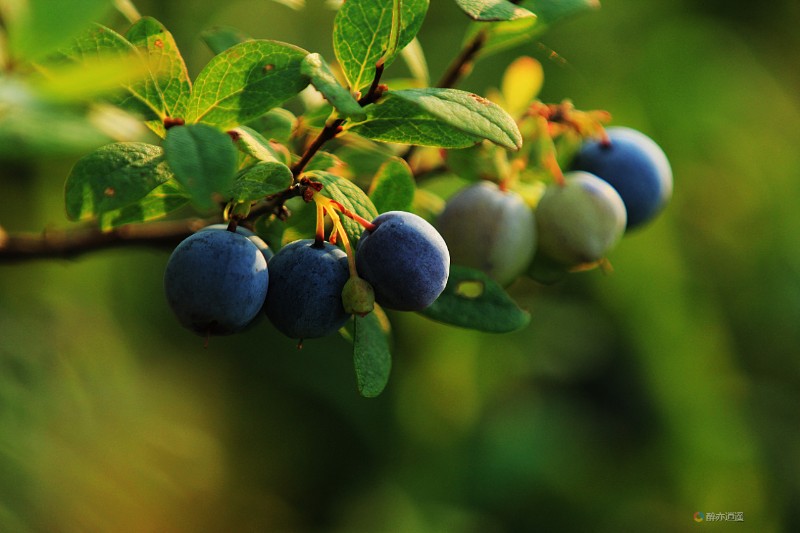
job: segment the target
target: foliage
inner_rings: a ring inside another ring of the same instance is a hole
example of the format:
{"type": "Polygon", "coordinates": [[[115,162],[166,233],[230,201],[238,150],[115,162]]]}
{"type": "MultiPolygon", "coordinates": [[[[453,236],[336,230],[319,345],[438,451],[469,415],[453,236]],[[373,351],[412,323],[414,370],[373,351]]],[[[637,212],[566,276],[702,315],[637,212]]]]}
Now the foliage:
{"type": "MultiPolygon", "coordinates": [[[[230,27],[211,29],[202,36],[215,55],[192,80],[174,36],[153,17],[140,17],[122,33],[80,17],[90,6],[75,4],[62,32],[31,47],[29,33],[49,23],[49,15],[33,2],[30,11],[9,4],[7,16],[10,38],[9,58],[29,64],[14,81],[32,94],[43,73],[74,64],[73,72],[97,63],[107,70],[92,75],[112,78],[102,91],[86,89],[76,97],[92,107],[99,99],[139,118],[161,139],[152,144],[136,140],[106,144],[81,158],[67,177],[65,200],[69,219],[94,221],[104,231],[128,224],[172,216],[188,203],[201,215],[218,213],[233,223],[260,227],[259,216],[287,218],[284,203],[293,196],[316,200],[317,239],[324,239],[322,217],[329,215],[334,225],[330,241],[340,240],[354,265],[353,248],[368,222],[387,210],[417,210],[416,176],[420,162],[406,146],[452,149],[475,147],[474,160],[489,159],[489,173],[479,177],[520,188],[554,169],[547,167],[549,151],[536,160],[536,148],[551,137],[537,126],[542,115],[528,109],[542,82],[527,78],[539,66],[535,59],[509,69],[498,104],[484,97],[447,86],[397,89],[380,83],[383,73],[410,44],[407,62],[424,80],[424,55],[416,38],[428,9],[428,0],[350,0],[341,6],[332,25],[336,72],[321,55],[284,42],[252,38],[230,27]],[[322,113],[309,106],[298,116],[281,107],[311,85],[326,101],[322,113]],[[375,141],[391,144],[373,175],[364,175],[352,161],[372,152],[375,141]],[[129,65],[121,75],[114,71],[121,60],[129,65]],[[351,149],[345,161],[337,156],[339,150],[351,149]],[[332,149],[319,151],[329,141],[332,149]]],[[[447,290],[424,315],[454,325],[486,331],[510,331],[523,327],[529,318],[498,285],[481,273],[454,264],[447,290]],[[465,296],[463,287],[479,286],[478,293],[465,296]]],[[[556,7],[545,2],[517,7],[511,2],[458,2],[458,6],[471,18],[483,24],[472,46],[491,48],[499,27],[519,20],[532,22],[536,33],[584,4],[556,7]]],[[[353,340],[359,391],[372,397],[384,388],[389,372],[388,316],[356,318],[353,340]]],[[[427,160],[437,174],[448,176],[447,153],[442,151],[427,160]]],[[[299,228],[302,211],[285,222],[299,228]]],[[[471,58],[462,56],[455,68],[466,68],[471,58]]],[[[534,35],[527,25],[516,38],[534,35]]],[[[281,238],[285,232],[269,232],[268,239],[281,238]]],[[[75,113],[80,107],[65,106],[65,112],[75,113]]],[[[271,242],[276,250],[285,242],[271,242]]]]}

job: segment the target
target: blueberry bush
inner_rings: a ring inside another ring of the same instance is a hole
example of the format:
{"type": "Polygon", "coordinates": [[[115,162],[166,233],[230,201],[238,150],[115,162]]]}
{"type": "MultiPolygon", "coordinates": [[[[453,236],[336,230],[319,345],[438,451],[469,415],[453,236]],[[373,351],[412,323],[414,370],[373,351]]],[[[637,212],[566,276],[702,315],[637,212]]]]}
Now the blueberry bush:
{"type": "Polygon", "coordinates": [[[469,20],[464,45],[436,84],[431,84],[422,48],[416,38],[429,8],[428,0],[349,0],[340,5],[332,26],[333,59],[282,41],[251,38],[231,28],[209,28],[202,37],[215,56],[192,78],[172,33],[156,19],[141,15],[129,1],[117,4],[130,22],[113,28],[93,22],[105,2],[87,0],[65,9],[65,24],[52,34],[52,42],[31,37],[49,19],[43,3],[4,12],[8,34],[7,62],[16,74],[3,80],[5,91],[20,100],[2,130],[23,151],[36,149],[36,139],[24,125],[43,115],[52,131],[50,151],[85,152],[66,177],[64,196],[67,218],[93,229],[96,241],[123,240],[129,228],[147,229],[143,239],[180,238],[163,276],[166,297],[180,324],[205,337],[241,332],[264,313],[279,331],[299,341],[341,333],[353,342],[359,390],[368,397],[381,392],[390,372],[390,321],[384,310],[419,312],[432,320],[481,331],[506,333],[526,326],[530,315],[503,289],[524,275],[549,283],[573,271],[609,266],[608,255],[624,232],[627,208],[630,228],[651,220],[670,199],[672,176],[666,156],[649,137],[629,129],[605,129],[609,112],[579,110],[569,101],[549,105],[537,99],[542,83],[541,63],[525,55],[510,63],[501,82],[485,96],[456,88],[476,61],[539,37],[547,27],[596,5],[589,0],[512,2],[504,0],[456,2],[469,20]],[[406,62],[411,79],[391,77],[395,61],[406,62]],[[191,235],[189,213],[207,227],[191,235]],[[570,164],[582,172],[562,173],[570,164]]]}

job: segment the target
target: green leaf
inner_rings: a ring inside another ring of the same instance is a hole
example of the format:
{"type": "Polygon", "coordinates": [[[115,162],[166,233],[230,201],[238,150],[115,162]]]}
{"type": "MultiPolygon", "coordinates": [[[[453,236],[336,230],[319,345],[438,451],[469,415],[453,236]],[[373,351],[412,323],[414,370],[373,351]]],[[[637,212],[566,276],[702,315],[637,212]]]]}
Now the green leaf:
{"type": "Polygon", "coordinates": [[[215,128],[204,124],[194,124],[175,127],[168,130],[164,146],[167,160],[178,181],[187,189],[195,206],[202,210],[210,210],[215,206],[214,193],[224,193],[228,191],[235,174],[237,162],[237,152],[229,136],[215,128]]]}
{"type": "Polygon", "coordinates": [[[410,211],[413,203],[416,187],[412,171],[406,162],[402,158],[394,157],[384,163],[373,178],[369,192],[369,196],[379,213],[390,211],[410,211]]]}
{"type": "Polygon", "coordinates": [[[377,103],[366,107],[368,117],[366,121],[349,126],[350,130],[368,138],[381,141],[451,148],[463,148],[474,144],[483,138],[513,150],[518,150],[522,144],[521,135],[514,119],[499,106],[475,94],[454,89],[427,88],[391,91],[377,103]]]}
{"type": "Polygon", "coordinates": [[[67,2],[53,2],[53,0],[6,0],[0,3],[0,14],[7,31],[9,51],[14,58],[32,61],[40,59],[64,46],[88,27],[92,22],[102,18],[112,5],[111,0],[71,0],[67,2]]]}
{"type": "Polygon", "coordinates": [[[400,8],[400,19],[396,50],[388,54],[392,32],[394,0],[347,0],[339,10],[334,20],[333,41],[335,54],[353,91],[358,91],[370,85],[375,75],[375,64],[383,57],[385,66],[389,66],[400,49],[404,48],[416,35],[420,28],[428,9],[429,0],[402,0],[400,8]]]}
{"type": "Polygon", "coordinates": [[[274,108],[262,116],[257,119],[255,123],[250,123],[255,127],[267,138],[284,144],[289,143],[292,137],[297,120],[297,117],[291,112],[283,108],[274,108]]]}
{"type": "Polygon", "coordinates": [[[200,36],[204,42],[215,55],[217,55],[238,44],[252,39],[250,36],[235,28],[226,26],[218,26],[203,31],[200,36]]]}
{"type": "Polygon", "coordinates": [[[335,155],[331,153],[323,151],[318,151],[312,158],[306,166],[305,171],[317,170],[328,171],[344,166],[344,162],[335,155]]]}
{"type": "Polygon", "coordinates": [[[177,117],[184,118],[186,108],[191,92],[191,81],[185,63],[172,34],[158,21],[149,17],[142,17],[126,32],[126,38],[148,58],[148,63],[154,66],[158,72],[143,84],[141,91],[147,101],[154,103],[160,118],[169,117],[177,117]]]}
{"type": "MultiPolygon", "coordinates": [[[[349,180],[328,172],[315,170],[304,173],[304,176],[314,181],[320,182],[323,186],[322,194],[338,202],[347,209],[369,221],[371,221],[378,216],[378,211],[363,190],[349,180]]],[[[361,225],[345,216],[341,216],[342,223],[350,241],[354,246],[364,229],[361,225]]]]}
{"type": "Polygon", "coordinates": [[[144,222],[160,218],[185,205],[189,202],[188,194],[182,186],[174,180],[170,180],[155,188],[143,198],[134,203],[113,211],[105,212],[100,215],[100,227],[104,231],[126,224],[144,222]]]}
{"type": "Polygon", "coordinates": [[[284,163],[260,161],[254,165],[243,170],[236,176],[227,196],[237,202],[248,202],[258,200],[266,196],[280,192],[290,186],[292,182],[292,172],[284,163]]]}
{"type": "Polygon", "coordinates": [[[474,38],[477,33],[487,30],[487,38],[479,53],[479,57],[483,58],[506,49],[534,40],[542,34],[551,26],[569,17],[587,10],[598,8],[600,4],[598,0],[523,0],[518,6],[536,14],[537,19],[526,18],[488,24],[475,24],[467,31],[467,40],[474,38]]]}
{"type": "Polygon", "coordinates": [[[363,317],[354,315],[354,362],[358,391],[362,396],[370,398],[378,396],[384,389],[388,381],[391,369],[391,356],[389,342],[390,327],[388,319],[380,308],[376,307],[372,312],[363,317]]]}
{"type": "Polygon", "coordinates": [[[341,85],[335,77],[328,64],[319,54],[315,53],[306,56],[303,60],[301,66],[301,73],[308,77],[311,83],[341,115],[356,120],[364,120],[366,115],[362,107],[349,91],[341,85]]]}
{"type": "Polygon", "coordinates": [[[140,115],[146,120],[149,127],[163,138],[166,133],[163,124],[163,118],[167,116],[164,100],[160,92],[162,84],[160,80],[162,76],[161,68],[166,64],[146,60],[140,51],[124,37],[104,26],[95,24],[72,42],[70,46],[62,51],[65,56],[83,63],[115,56],[121,62],[131,64],[131,68],[144,69],[146,76],[134,83],[125,85],[127,93],[111,100],[112,102],[126,110],[140,115]]]}
{"type": "Polygon", "coordinates": [[[279,150],[275,145],[253,129],[246,126],[240,126],[229,131],[233,134],[236,145],[240,151],[260,161],[269,162],[281,162],[286,165],[290,164],[290,156],[285,152],[279,150]]]}
{"type": "Polygon", "coordinates": [[[520,329],[529,323],[531,315],[518,307],[502,287],[481,271],[456,265],[451,265],[450,274],[445,290],[432,305],[420,312],[422,315],[437,321],[456,326],[488,332],[503,333],[520,329]]]}
{"type": "Polygon", "coordinates": [[[533,13],[507,0],[455,0],[461,9],[472,19],[478,21],[505,21],[525,18],[536,17],[533,13]]]}
{"type": "Polygon", "coordinates": [[[65,200],[67,215],[72,220],[81,220],[94,218],[102,214],[122,208],[143,198],[155,188],[171,179],[173,175],[164,158],[164,152],[160,147],[144,143],[115,143],[104,146],[80,159],[72,169],[66,180],[65,191],[65,200]]]}
{"type": "Polygon", "coordinates": [[[300,72],[301,62],[308,52],[296,46],[269,40],[254,40],[241,43],[214,57],[196,78],[188,109],[187,122],[202,122],[228,128],[242,124],[263,114],[297,94],[308,85],[308,78],[300,72]]]}

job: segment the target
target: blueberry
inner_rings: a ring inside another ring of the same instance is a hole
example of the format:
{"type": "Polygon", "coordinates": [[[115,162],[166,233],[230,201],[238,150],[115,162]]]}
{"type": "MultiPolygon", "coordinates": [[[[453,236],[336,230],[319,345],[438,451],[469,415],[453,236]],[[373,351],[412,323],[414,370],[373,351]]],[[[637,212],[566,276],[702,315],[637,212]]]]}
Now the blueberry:
{"type": "Polygon", "coordinates": [[[227,231],[200,231],[184,239],[172,253],[167,264],[164,279],[164,287],[168,303],[182,325],[201,335],[228,335],[244,329],[258,314],[263,305],[268,290],[268,277],[267,262],[263,254],[253,242],[243,235],[227,231]]]}
{"type": "Polygon", "coordinates": [[[316,244],[312,239],[295,241],[283,247],[269,262],[270,284],[265,306],[266,315],[277,329],[289,337],[298,339],[322,337],[335,332],[345,324],[349,317],[342,304],[342,290],[349,277],[347,256],[341,249],[326,242],[316,244]]]}
{"type": "Polygon", "coordinates": [[[508,190],[501,190],[495,183],[484,181],[466,187],[451,197],[439,217],[436,225],[447,245],[452,263],[481,270],[504,286],[511,283],[525,270],[532,260],[536,243],[536,230],[533,212],[518,193],[508,190]]]}
{"type": "Polygon", "coordinates": [[[627,229],[635,228],[651,220],[660,212],[672,196],[672,172],[668,159],[660,147],[651,138],[640,132],[626,127],[613,127],[606,130],[611,143],[605,144],[598,141],[591,141],[584,144],[572,164],[572,169],[590,172],[608,182],[617,190],[625,205],[627,212],[627,229]]]}
{"type": "Polygon", "coordinates": [[[539,242],[536,255],[542,254],[559,264],[570,266],[598,261],[618,242],[625,230],[626,214],[624,203],[614,188],[603,180],[587,172],[574,171],[565,174],[565,183],[561,185],[556,184],[549,187],[538,203],[535,212],[539,242]]]}
{"type": "Polygon", "coordinates": [[[376,227],[363,233],[358,243],[356,253],[356,264],[359,275],[368,281],[374,289],[375,301],[386,308],[404,311],[417,311],[425,308],[435,301],[445,287],[449,273],[450,257],[445,241],[432,225],[417,215],[401,211],[390,211],[380,215],[372,222],[376,227]]]}
{"type": "MultiPolygon", "coordinates": [[[[237,226],[236,233],[237,233],[246,237],[258,247],[262,252],[266,260],[269,261],[274,255],[274,254],[265,241],[262,239],[252,231],[242,226],[237,226]]],[[[223,223],[219,223],[203,227],[203,228],[198,231],[219,230],[227,230],[228,224],[223,223]]]]}

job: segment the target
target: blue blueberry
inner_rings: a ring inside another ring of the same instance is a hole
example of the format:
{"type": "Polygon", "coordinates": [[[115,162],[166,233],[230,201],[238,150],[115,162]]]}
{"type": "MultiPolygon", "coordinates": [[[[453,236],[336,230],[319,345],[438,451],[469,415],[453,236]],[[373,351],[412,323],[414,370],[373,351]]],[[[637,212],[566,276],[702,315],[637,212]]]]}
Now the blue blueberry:
{"type": "Polygon", "coordinates": [[[518,193],[508,190],[501,190],[495,183],[483,181],[464,188],[451,197],[437,220],[436,226],[446,242],[452,263],[481,270],[501,284],[506,285],[515,280],[528,266],[532,260],[536,244],[536,230],[533,211],[518,193]]]}
{"type": "Polygon", "coordinates": [[[401,211],[391,211],[379,215],[373,222],[376,228],[363,233],[358,243],[356,253],[357,272],[373,286],[376,302],[386,308],[404,311],[419,311],[432,304],[445,288],[449,273],[450,257],[445,241],[432,225],[417,215],[401,211]]]}
{"type": "Polygon", "coordinates": [[[606,130],[611,143],[605,144],[599,141],[590,141],[584,144],[572,164],[572,169],[589,172],[608,182],[617,190],[625,205],[627,213],[627,229],[635,228],[653,219],[663,208],[671,198],[673,185],[671,168],[668,160],[662,149],[649,137],[638,131],[623,127],[611,127],[606,130]]]}
{"type": "Polygon", "coordinates": [[[295,241],[283,247],[269,262],[270,282],[265,305],[265,313],[276,328],[289,337],[298,339],[322,337],[335,332],[343,326],[349,318],[342,304],[342,290],[349,277],[347,256],[341,249],[326,242],[317,245],[313,239],[295,241]]]}
{"type": "Polygon", "coordinates": [[[263,306],[268,287],[268,276],[267,262],[263,254],[253,242],[243,235],[227,231],[200,231],[184,239],[172,253],[167,264],[164,279],[164,287],[168,303],[182,325],[201,335],[227,335],[240,331],[250,324],[263,306]]]}
{"type": "MultiPolygon", "coordinates": [[[[237,226],[236,232],[246,237],[260,249],[264,255],[266,260],[268,261],[275,255],[269,247],[266,242],[252,231],[242,226],[237,226]]],[[[198,231],[219,230],[227,230],[228,224],[226,223],[219,223],[203,227],[203,228],[198,231]]]]}
{"type": "Polygon", "coordinates": [[[555,184],[547,188],[536,208],[535,214],[538,236],[537,259],[540,253],[554,262],[569,267],[597,261],[603,258],[618,242],[625,230],[626,220],[626,211],[622,200],[614,188],[603,180],[587,172],[576,171],[564,174],[565,183],[561,185],[555,184]]]}

